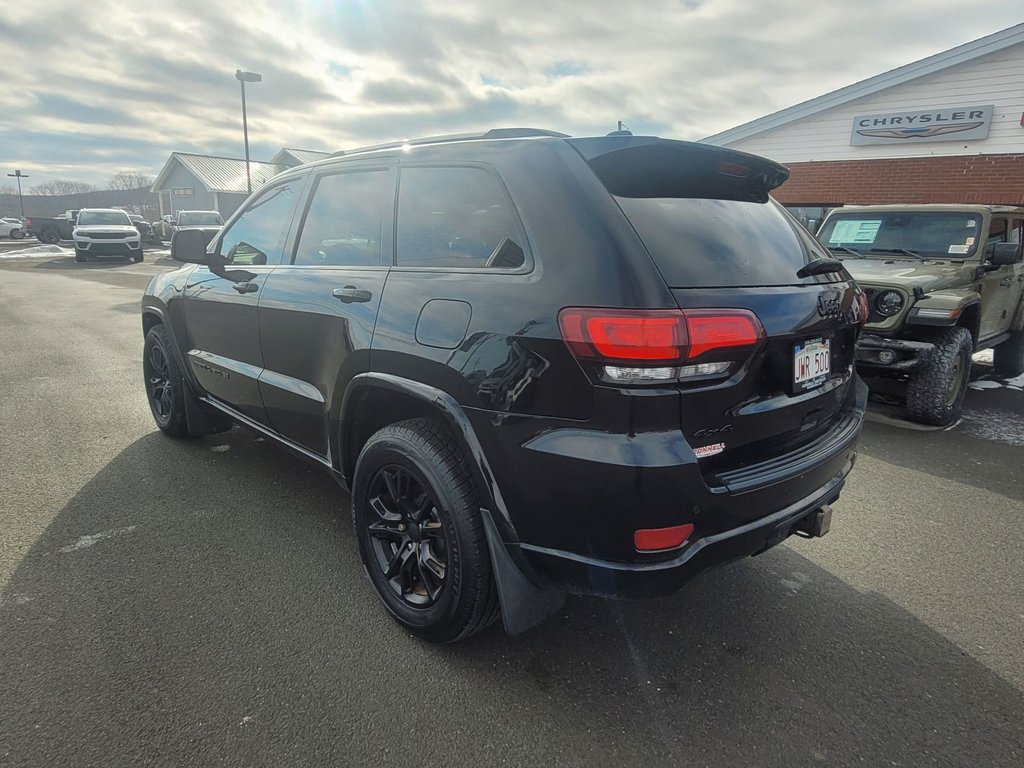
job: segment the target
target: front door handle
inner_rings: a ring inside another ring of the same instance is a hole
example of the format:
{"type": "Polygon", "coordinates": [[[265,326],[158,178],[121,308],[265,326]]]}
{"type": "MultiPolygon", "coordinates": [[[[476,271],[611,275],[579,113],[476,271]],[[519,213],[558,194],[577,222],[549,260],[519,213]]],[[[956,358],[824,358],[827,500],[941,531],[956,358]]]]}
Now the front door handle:
{"type": "Polygon", "coordinates": [[[236,291],[242,294],[252,293],[258,291],[259,286],[255,283],[249,282],[243,282],[239,283],[234,283],[232,286],[236,291]]]}
{"type": "Polygon", "coordinates": [[[359,289],[355,286],[349,285],[342,288],[337,288],[332,290],[332,296],[345,303],[366,302],[371,301],[372,295],[370,291],[363,289],[359,289]]]}

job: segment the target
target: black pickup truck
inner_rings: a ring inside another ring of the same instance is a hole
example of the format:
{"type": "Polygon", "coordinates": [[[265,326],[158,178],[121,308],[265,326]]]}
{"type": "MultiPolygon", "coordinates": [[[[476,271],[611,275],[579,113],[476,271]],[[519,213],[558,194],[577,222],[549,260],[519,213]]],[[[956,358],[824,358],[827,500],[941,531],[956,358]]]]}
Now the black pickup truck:
{"type": "Polygon", "coordinates": [[[26,218],[25,227],[26,232],[35,235],[40,242],[51,244],[55,244],[62,240],[71,240],[79,210],[69,210],[57,217],[36,217],[26,218]]]}

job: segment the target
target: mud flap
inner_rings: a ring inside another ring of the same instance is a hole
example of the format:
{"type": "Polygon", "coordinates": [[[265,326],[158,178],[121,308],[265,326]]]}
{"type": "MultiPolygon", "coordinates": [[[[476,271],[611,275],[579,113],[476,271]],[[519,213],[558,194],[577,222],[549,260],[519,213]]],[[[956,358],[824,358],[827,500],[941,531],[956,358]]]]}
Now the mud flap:
{"type": "Polygon", "coordinates": [[[565,605],[566,592],[549,587],[539,587],[529,580],[513,559],[502,541],[489,511],[481,507],[480,512],[484,525],[491,556],[491,560],[498,592],[502,619],[506,632],[512,635],[520,634],[538,625],[565,605]]]}

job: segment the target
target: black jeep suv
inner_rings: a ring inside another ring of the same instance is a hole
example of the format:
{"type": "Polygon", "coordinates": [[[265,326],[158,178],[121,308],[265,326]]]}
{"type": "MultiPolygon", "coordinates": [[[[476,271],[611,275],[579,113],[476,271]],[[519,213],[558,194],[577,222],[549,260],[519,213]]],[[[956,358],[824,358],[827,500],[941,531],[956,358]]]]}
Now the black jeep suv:
{"type": "Polygon", "coordinates": [[[547,131],[499,129],[484,134],[426,139],[341,153],[278,175],[247,201],[206,248],[201,232],[178,231],[171,255],[190,265],[153,279],[142,301],[145,385],[157,425],[173,437],[208,434],[240,422],[321,465],[349,488],[359,556],[384,605],[403,626],[434,642],[469,637],[501,615],[509,632],[523,631],[557,609],[568,590],[620,597],[665,595],[708,566],[761,552],[792,534],[822,535],[854,459],[867,393],[854,371],[854,348],[867,309],[861,292],[840,265],[767,193],[788,177],[785,168],[762,158],[706,145],[636,136],[573,138],[547,131]]]}

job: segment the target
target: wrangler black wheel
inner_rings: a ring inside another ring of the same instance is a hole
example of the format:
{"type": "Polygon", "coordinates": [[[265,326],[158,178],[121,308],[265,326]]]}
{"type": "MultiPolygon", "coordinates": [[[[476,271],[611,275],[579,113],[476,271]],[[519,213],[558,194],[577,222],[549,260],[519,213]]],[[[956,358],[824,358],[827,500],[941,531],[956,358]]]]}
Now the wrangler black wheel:
{"type": "Polygon", "coordinates": [[[368,576],[386,608],[400,624],[428,641],[446,643],[464,639],[489,625],[498,615],[497,593],[476,494],[458,442],[440,424],[426,418],[387,426],[369,438],[358,459],[353,485],[352,513],[360,554],[368,576]]]}

